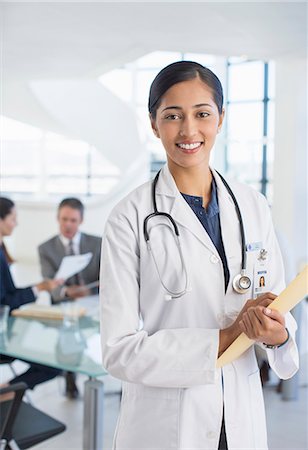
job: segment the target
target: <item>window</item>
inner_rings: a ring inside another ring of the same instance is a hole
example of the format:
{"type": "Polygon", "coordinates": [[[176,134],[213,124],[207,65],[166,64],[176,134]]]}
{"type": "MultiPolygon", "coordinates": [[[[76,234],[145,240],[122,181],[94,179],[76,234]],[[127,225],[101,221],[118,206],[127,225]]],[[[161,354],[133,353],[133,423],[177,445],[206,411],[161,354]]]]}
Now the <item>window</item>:
{"type": "Polygon", "coordinates": [[[11,119],[2,117],[2,126],[5,134],[2,144],[1,173],[2,182],[1,187],[2,194],[13,193],[25,196],[35,193],[35,199],[42,199],[52,196],[60,197],[64,195],[70,195],[76,194],[83,196],[106,193],[117,183],[119,176],[119,169],[113,165],[97,150],[85,142],[66,138],[62,136],[47,132],[11,119]]]}
{"type": "MultiPolygon", "coordinates": [[[[274,137],[274,64],[260,61],[239,61],[230,59],[227,64],[227,88],[226,117],[226,171],[237,179],[251,185],[266,195],[272,192],[273,143],[274,137]]],[[[271,201],[271,194],[269,200],[271,201]]]]}
{"type": "MultiPolygon", "coordinates": [[[[195,60],[205,65],[214,71],[222,81],[225,94],[226,115],[224,128],[225,138],[225,173],[251,185],[266,194],[271,192],[274,152],[274,125],[275,103],[274,64],[261,61],[247,61],[242,58],[224,58],[213,55],[189,53],[155,51],[101,76],[98,80],[113,93],[135,110],[138,124],[139,135],[143,146],[151,155],[151,169],[152,175],[159,169],[166,159],[164,150],[160,142],[153,134],[148,117],[147,103],[150,84],[161,68],[168,64],[181,59],[195,60]]],[[[1,163],[2,193],[18,193],[24,196],[35,194],[34,199],[75,194],[82,196],[97,195],[108,193],[118,182],[120,175],[119,169],[108,160],[108,154],[104,155],[88,143],[58,135],[3,117],[2,126],[4,133],[2,144],[2,159],[1,163]]]]}

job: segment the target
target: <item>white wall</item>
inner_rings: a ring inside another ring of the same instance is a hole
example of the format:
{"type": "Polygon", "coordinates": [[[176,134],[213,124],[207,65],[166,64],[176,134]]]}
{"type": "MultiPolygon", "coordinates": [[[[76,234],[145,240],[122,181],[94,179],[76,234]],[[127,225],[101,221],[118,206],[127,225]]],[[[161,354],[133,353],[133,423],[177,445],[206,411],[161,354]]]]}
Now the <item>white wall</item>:
{"type": "Polygon", "coordinates": [[[308,261],[308,251],[307,232],[308,228],[307,217],[308,196],[307,189],[307,59],[284,58],[276,61],[276,108],[275,131],[275,144],[273,213],[274,222],[277,228],[288,240],[293,249],[298,269],[303,263],[308,261]]]}

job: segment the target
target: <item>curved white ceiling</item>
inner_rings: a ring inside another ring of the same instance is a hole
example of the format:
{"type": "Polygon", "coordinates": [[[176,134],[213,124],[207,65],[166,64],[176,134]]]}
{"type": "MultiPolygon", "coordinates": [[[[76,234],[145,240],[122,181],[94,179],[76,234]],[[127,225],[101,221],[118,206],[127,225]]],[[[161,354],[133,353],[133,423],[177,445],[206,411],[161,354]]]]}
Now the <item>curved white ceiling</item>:
{"type": "Polygon", "coordinates": [[[29,3],[1,2],[3,33],[3,75],[17,80],[52,78],[86,78],[98,76],[104,72],[154,50],[197,52],[221,55],[246,55],[250,57],[264,59],[288,56],[306,56],[307,44],[307,2],[301,2],[148,2],[124,2],[119,3],[85,2],[37,2],[29,3]]]}
{"type": "Polygon", "coordinates": [[[121,170],[125,170],[130,162],[143,156],[138,138],[133,113],[127,110],[123,102],[106,92],[96,79],[105,72],[150,52],[158,50],[191,52],[229,56],[246,55],[251,58],[268,59],[288,57],[306,57],[307,6],[305,2],[139,2],[2,2],[0,6],[2,34],[2,75],[3,89],[2,114],[66,135],[80,138],[94,145],[116,163],[121,170]],[[116,119],[119,110],[126,132],[115,133],[116,119]],[[130,153],[126,152],[125,141],[130,143],[130,153]]]}
{"type": "Polygon", "coordinates": [[[96,147],[113,163],[123,172],[140,154],[142,150],[140,144],[134,113],[128,105],[116,97],[99,82],[95,80],[67,80],[53,81],[35,81],[30,84],[30,88],[44,109],[67,130],[67,134],[75,138],[83,140],[96,147]]]}

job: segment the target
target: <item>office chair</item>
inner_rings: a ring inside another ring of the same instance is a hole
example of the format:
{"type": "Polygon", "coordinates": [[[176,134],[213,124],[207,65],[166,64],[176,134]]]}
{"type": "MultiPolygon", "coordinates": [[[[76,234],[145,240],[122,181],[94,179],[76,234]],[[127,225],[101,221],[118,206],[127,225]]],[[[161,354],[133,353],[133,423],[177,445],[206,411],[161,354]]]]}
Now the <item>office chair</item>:
{"type": "Polygon", "coordinates": [[[66,427],[63,423],[59,422],[43,412],[29,404],[22,401],[23,396],[27,386],[25,383],[17,383],[1,389],[0,394],[14,393],[14,399],[1,402],[0,397],[0,450],[23,450],[33,446],[65,431],[66,427]]]}
{"type": "MultiPolygon", "coordinates": [[[[14,362],[16,358],[5,355],[0,354],[0,366],[4,364],[7,364],[11,371],[14,378],[18,377],[17,376],[17,374],[13,366],[13,362],[14,362]]],[[[32,404],[31,398],[28,392],[26,391],[24,395],[27,400],[28,404],[32,404]]],[[[1,447],[0,445],[0,450],[2,450],[1,447]]]]}
{"type": "Polygon", "coordinates": [[[5,355],[0,354],[0,365],[4,364],[8,364],[9,367],[14,377],[18,376],[12,364],[15,360],[15,359],[16,358],[5,355]]]}

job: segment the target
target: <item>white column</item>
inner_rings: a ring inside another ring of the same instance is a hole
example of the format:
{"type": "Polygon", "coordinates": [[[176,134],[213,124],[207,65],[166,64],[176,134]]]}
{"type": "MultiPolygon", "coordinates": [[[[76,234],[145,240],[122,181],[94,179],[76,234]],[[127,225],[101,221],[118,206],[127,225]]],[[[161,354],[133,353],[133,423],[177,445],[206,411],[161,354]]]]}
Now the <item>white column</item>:
{"type": "Polygon", "coordinates": [[[288,240],[294,252],[297,269],[308,259],[308,251],[307,232],[308,228],[307,213],[308,202],[307,187],[307,58],[285,58],[276,61],[276,106],[274,180],[273,215],[275,226],[288,240]]]}

